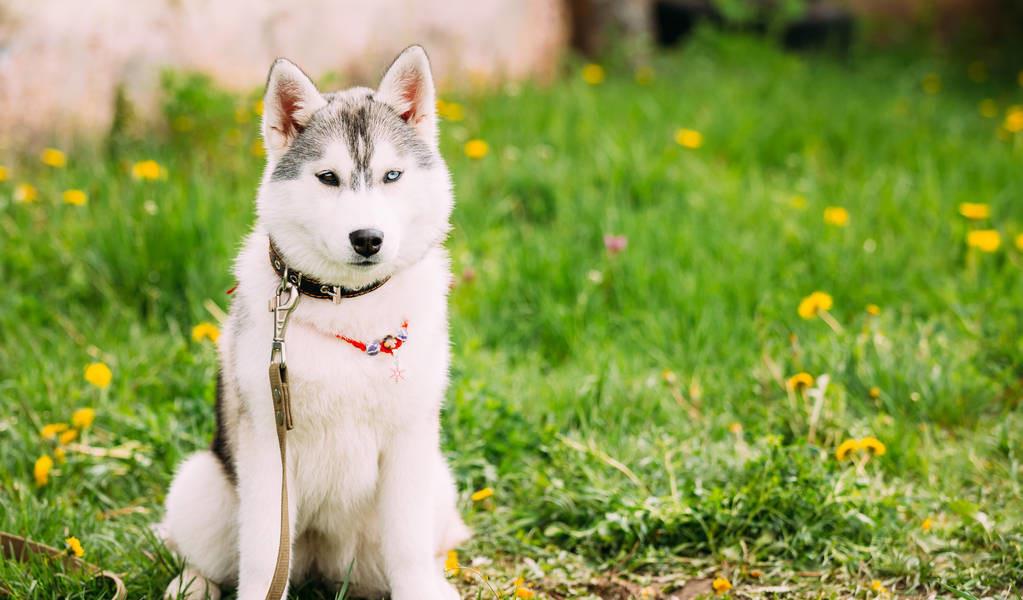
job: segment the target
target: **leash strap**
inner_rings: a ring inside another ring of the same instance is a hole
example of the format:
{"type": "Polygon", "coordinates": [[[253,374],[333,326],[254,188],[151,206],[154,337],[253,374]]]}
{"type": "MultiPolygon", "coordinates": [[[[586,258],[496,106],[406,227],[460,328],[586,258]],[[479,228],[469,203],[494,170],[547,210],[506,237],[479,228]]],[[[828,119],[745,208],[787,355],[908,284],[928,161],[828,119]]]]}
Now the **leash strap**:
{"type": "MultiPolygon", "coordinates": [[[[110,600],[126,600],[127,592],[124,582],[114,573],[106,571],[50,546],[35,542],[23,537],[0,531],[0,554],[3,558],[23,562],[27,561],[34,555],[45,556],[63,564],[66,569],[84,571],[107,579],[113,583],[115,590],[110,600]]],[[[0,586],[0,596],[9,595],[9,591],[0,586]]]]}
{"type": "Polygon", "coordinates": [[[299,292],[295,285],[289,282],[285,273],[277,292],[270,302],[270,310],[274,315],[274,332],[269,369],[269,378],[281,464],[281,500],[279,546],[274,573],[265,600],[283,600],[289,577],[290,557],[290,535],[288,501],[286,441],[287,431],[293,428],[290,393],[288,382],[284,337],[289,317],[300,297],[299,292]]]}
{"type": "Polygon", "coordinates": [[[287,463],[286,452],[286,435],[288,418],[284,415],[291,412],[285,408],[290,402],[285,366],[281,363],[274,360],[269,367],[269,377],[274,400],[277,436],[280,450],[281,470],[281,503],[279,544],[275,570],[265,600],[282,600],[288,581],[290,557],[290,540],[286,467],[287,463]]]}

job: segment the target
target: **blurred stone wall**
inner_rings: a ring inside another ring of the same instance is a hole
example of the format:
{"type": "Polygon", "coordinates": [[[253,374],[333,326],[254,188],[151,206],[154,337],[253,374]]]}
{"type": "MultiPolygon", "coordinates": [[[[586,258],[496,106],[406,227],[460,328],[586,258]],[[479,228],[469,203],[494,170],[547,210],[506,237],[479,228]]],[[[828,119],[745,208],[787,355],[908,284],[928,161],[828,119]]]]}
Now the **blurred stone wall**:
{"type": "MultiPolygon", "coordinates": [[[[886,24],[889,28],[897,30],[900,25],[911,24],[927,27],[938,39],[955,40],[966,34],[992,41],[1018,32],[1021,26],[1020,19],[1023,13],[1020,9],[1021,0],[900,0],[896,2],[889,0],[843,0],[857,14],[870,19],[876,24],[886,24]]],[[[883,27],[878,33],[885,34],[883,27]]]]}
{"type": "Polygon", "coordinates": [[[278,56],[290,57],[314,77],[336,72],[347,82],[373,85],[391,59],[405,46],[420,42],[428,51],[441,89],[486,84],[503,79],[550,78],[568,42],[568,23],[561,0],[87,0],[0,0],[0,153],[32,140],[105,132],[110,125],[117,87],[122,86],[133,106],[144,117],[156,109],[161,71],[166,68],[206,72],[227,89],[246,91],[262,86],[270,63],[278,56]]]}

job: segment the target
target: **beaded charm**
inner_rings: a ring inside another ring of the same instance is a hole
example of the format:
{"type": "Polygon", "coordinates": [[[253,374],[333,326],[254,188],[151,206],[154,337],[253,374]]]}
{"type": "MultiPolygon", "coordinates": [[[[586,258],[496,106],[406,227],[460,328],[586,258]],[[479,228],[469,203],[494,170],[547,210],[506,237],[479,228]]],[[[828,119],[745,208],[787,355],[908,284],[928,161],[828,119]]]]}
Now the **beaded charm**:
{"type": "Polygon", "coordinates": [[[370,356],[376,356],[382,353],[393,357],[394,363],[391,376],[396,382],[403,379],[403,372],[400,368],[396,352],[408,339],[408,320],[402,322],[401,326],[396,334],[389,334],[378,340],[366,343],[338,334],[337,339],[348,343],[357,349],[370,356]]]}

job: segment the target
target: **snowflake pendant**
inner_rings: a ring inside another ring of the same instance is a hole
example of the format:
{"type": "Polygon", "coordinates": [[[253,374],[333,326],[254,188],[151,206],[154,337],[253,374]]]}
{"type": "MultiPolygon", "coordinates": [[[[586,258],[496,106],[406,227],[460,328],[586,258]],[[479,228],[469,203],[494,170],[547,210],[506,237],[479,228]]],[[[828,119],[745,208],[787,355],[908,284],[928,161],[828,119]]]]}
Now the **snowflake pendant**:
{"type": "Polygon", "coordinates": [[[394,382],[398,382],[404,379],[404,373],[400,366],[397,356],[395,356],[393,364],[391,371],[391,377],[394,382]]]}
{"type": "Polygon", "coordinates": [[[402,322],[401,327],[396,334],[390,334],[380,339],[367,343],[339,334],[335,334],[336,338],[349,344],[369,356],[391,355],[393,363],[390,375],[393,381],[397,382],[404,379],[404,373],[399,364],[397,352],[408,340],[408,320],[402,322]]]}

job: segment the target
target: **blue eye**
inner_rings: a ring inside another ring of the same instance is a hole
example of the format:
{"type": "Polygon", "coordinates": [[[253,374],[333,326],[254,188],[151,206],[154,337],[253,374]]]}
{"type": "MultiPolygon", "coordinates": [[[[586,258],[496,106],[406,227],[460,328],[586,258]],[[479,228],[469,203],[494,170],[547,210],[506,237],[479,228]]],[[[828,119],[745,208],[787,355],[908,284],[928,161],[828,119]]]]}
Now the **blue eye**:
{"type": "Polygon", "coordinates": [[[384,183],[392,183],[400,179],[402,175],[402,171],[394,170],[390,170],[385,173],[384,179],[384,183]]]}

